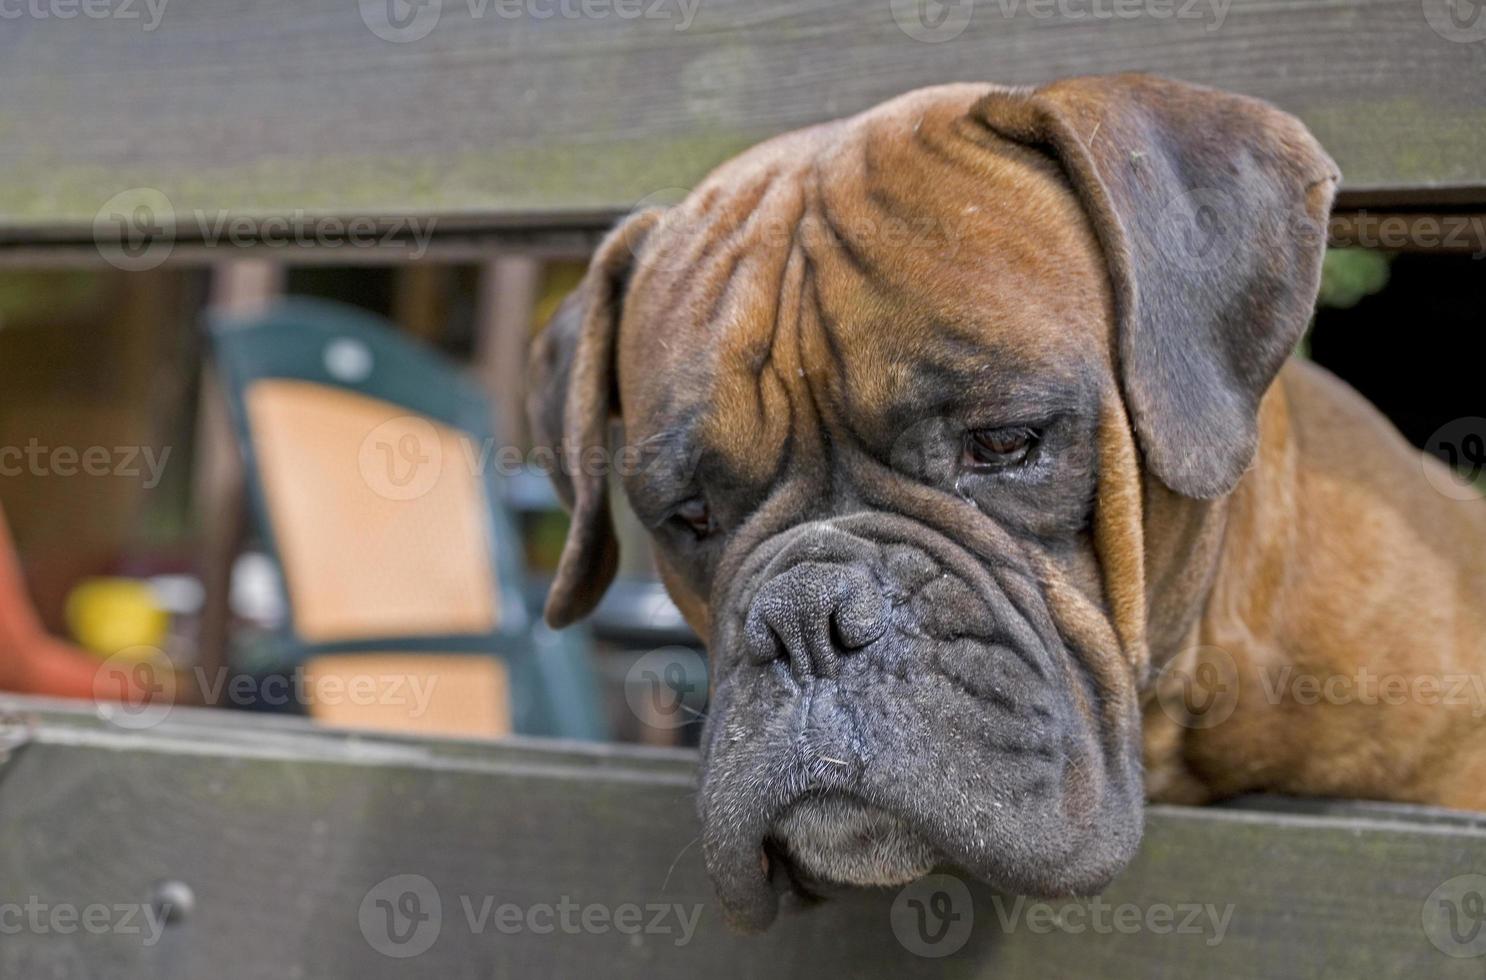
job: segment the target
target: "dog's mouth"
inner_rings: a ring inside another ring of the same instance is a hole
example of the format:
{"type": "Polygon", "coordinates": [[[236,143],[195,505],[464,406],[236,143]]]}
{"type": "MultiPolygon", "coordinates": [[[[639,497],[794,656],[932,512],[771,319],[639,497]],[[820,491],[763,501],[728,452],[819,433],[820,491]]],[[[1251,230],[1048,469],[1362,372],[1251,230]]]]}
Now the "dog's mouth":
{"type": "Polygon", "coordinates": [[[920,877],[945,860],[942,855],[899,816],[843,793],[810,793],[786,808],[774,823],[764,848],[773,865],[786,874],[798,893],[816,895],[828,892],[834,883],[861,886],[900,886],[920,877]]]}
{"type": "Polygon", "coordinates": [[[704,859],[729,920],[746,931],[766,928],[777,914],[781,892],[812,898],[846,886],[898,886],[952,864],[998,886],[1027,894],[1060,895],[1096,892],[1130,859],[1140,836],[1142,793],[1134,712],[1110,731],[1097,713],[1101,695],[1045,619],[1000,591],[984,566],[968,567],[945,548],[905,555],[908,544],[845,534],[838,528],[825,535],[798,539],[803,560],[773,563],[743,624],[719,638],[741,652],[722,656],[705,733],[699,804],[704,859]]]}
{"type": "Polygon", "coordinates": [[[781,899],[787,897],[799,906],[810,906],[852,887],[887,887],[904,885],[947,863],[944,856],[904,818],[843,793],[809,793],[783,809],[753,853],[746,846],[733,852],[742,861],[733,870],[746,869],[751,858],[756,858],[758,876],[729,874],[724,877],[738,886],[720,895],[734,922],[747,928],[763,928],[774,915],[781,899]]]}

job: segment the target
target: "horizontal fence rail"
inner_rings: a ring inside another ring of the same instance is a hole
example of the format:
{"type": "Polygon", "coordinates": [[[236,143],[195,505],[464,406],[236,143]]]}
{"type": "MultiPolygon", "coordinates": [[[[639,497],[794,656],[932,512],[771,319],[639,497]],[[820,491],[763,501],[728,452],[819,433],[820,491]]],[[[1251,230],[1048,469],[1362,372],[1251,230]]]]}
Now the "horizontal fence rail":
{"type": "Polygon", "coordinates": [[[1472,205],[1486,201],[1486,6],[1442,0],[1279,2],[1272,0],[850,0],[418,0],[192,0],[27,0],[5,6],[0,52],[0,237],[11,244],[171,229],[178,240],[330,234],[313,217],[373,218],[394,237],[418,238],[429,215],[447,232],[518,226],[598,227],[639,204],[672,200],[723,159],[770,134],[860,110],[913,87],[956,79],[1035,84],[1064,74],[1148,69],[1267,98],[1304,118],[1342,166],[1346,205],[1472,205]]]}
{"type": "Polygon", "coordinates": [[[940,977],[1480,977],[1486,940],[1480,927],[1486,856],[1486,818],[1423,808],[1265,801],[1238,808],[1150,808],[1146,843],[1134,864],[1097,900],[1038,902],[1005,896],[951,874],[905,890],[857,890],[807,909],[789,908],[765,936],[735,936],[723,923],[703,873],[692,812],[693,759],[683,752],[525,742],[469,743],[330,734],[289,723],[235,719],[186,709],[107,720],[53,703],[0,700],[0,977],[321,978],[566,976],[703,977],[935,976],[940,977]]]}

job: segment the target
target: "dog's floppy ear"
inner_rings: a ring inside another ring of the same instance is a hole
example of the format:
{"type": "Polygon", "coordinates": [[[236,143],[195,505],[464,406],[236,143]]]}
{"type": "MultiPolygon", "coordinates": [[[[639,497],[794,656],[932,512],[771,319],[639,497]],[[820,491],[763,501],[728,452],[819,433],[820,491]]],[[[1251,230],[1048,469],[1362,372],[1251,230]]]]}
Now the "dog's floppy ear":
{"type": "Polygon", "coordinates": [[[1212,498],[1232,490],[1256,451],[1258,402],[1306,328],[1319,283],[1327,217],[1339,172],[1300,121],[1262,101],[1151,76],[1123,75],[1069,79],[1036,90],[1000,90],[983,97],[971,114],[1003,138],[1046,149],[1059,160],[1099,235],[1114,289],[1120,381],[1147,466],[1166,486],[1188,497],[1212,498]]]}
{"type": "Polygon", "coordinates": [[[545,607],[545,619],[554,627],[564,627],[592,610],[614,577],[618,561],[618,545],[608,504],[609,430],[617,406],[614,352],[627,282],[637,251],[662,212],[645,210],[630,217],[603,240],[581,285],[561,306],[534,342],[529,367],[528,412],[534,445],[550,449],[554,464],[550,474],[559,497],[572,515],[569,531],[545,607]]]}

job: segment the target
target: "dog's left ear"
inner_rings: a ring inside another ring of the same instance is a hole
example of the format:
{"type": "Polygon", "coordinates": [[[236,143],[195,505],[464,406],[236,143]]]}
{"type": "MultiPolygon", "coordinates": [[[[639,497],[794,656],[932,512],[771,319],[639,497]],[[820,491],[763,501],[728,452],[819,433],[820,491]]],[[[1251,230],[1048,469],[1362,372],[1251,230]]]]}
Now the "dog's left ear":
{"type": "Polygon", "coordinates": [[[662,211],[637,212],[612,232],[600,245],[578,290],[566,300],[534,342],[529,361],[528,414],[534,445],[550,449],[555,465],[550,475],[560,499],[571,514],[569,531],[545,607],[545,620],[556,629],[568,625],[593,610],[618,570],[618,546],[608,502],[609,430],[616,411],[615,347],[627,284],[636,255],[662,211]]]}
{"type": "Polygon", "coordinates": [[[1001,90],[985,96],[972,111],[973,118],[1004,138],[1046,149],[1060,161],[1101,239],[1114,290],[1120,381],[1147,466],[1169,488],[1188,497],[1211,498],[1232,491],[1256,452],[1258,403],[1305,330],[1318,288],[1328,213],[1340,172],[1300,121],[1262,101],[1151,76],[1125,75],[1069,79],[1035,90],[1001,90]]]}

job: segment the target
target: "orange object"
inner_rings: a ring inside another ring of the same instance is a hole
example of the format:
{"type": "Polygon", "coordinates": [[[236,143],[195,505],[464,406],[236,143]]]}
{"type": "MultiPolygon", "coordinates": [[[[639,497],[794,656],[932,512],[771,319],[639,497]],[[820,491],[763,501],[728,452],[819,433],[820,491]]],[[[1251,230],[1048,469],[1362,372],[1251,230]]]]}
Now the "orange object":
{"type": "Polygon", "coordinates": [[[2,510],[0,510],[0,690],[39,695],[92,699],[95,695],[95,677],[99,668],[98,660],[45,632],[25,587],[18,560],[2,510]]]}

